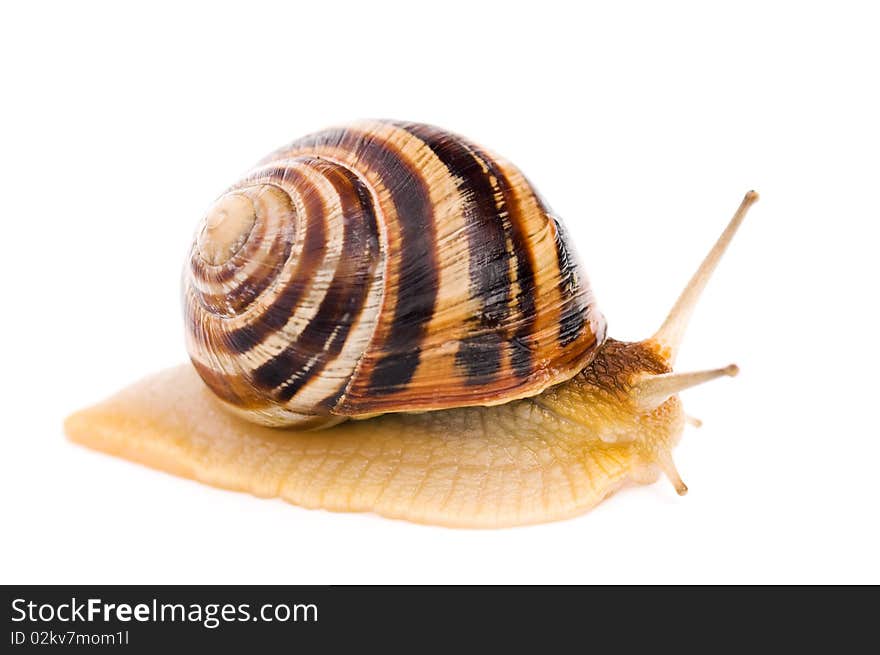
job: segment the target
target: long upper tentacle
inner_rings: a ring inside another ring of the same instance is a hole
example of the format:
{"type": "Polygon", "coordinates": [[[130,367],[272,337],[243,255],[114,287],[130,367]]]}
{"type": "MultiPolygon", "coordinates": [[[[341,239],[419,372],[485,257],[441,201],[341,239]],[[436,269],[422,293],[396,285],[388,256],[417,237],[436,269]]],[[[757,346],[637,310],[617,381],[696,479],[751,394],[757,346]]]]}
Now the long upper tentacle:
{"type": "Polygon", "coordinates": [[[760,198],[755,191],[748,191],[733,217],[681,294],[660,328],[650,339],[660,345],[664,356],[671,366],[674,363],[690,318],[702,292],[741,224],[750,206],[760,198]]]}

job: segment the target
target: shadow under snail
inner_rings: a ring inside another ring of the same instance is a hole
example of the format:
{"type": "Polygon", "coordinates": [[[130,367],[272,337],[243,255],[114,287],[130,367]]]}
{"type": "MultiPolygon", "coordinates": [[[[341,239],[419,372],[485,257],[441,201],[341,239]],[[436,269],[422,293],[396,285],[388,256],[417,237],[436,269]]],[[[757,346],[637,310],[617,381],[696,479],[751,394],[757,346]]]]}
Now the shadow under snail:
{"type": "Polygon", "coordinates": [[[738,370],[735,366],[683,374],[671,372],[686,326],[702,290],[757,194],[750,192],[654,336],[632,344],[610,339],[578,258],[560,222],[518,169],[476,144],[438,128],[416,123],[370,121],[314,133],[272,153],[218,199],[198,227],[182,282],[187,345],[192,363],[151,376],[104,402],[67,418],[66,431],[73,441],[205,483],[328,510],[367,511],[423,523],[473,527],[497,527],[555,520],[584,512],[627,482],[651,483],[664,472],[681,495],[687,491],[670,456],[687,423],[677,392],[738,370]]]}

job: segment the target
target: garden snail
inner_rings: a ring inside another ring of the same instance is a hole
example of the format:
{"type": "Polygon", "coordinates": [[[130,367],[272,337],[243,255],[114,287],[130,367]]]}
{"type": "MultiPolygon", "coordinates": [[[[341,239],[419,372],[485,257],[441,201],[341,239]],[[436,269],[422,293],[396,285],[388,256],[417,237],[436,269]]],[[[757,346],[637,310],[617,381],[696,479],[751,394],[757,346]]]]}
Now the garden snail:
{"type": "Polygon", "coordinates": [[[658,331],[643,342],[627,343],[606,338],[606,326],[564,227],[517,168],[461,137],[425,124],[372,121],[315,133],[269,155],[215,202],[199,225],[184,273],[183,297],[189,365],[158,374],[67,420],[67,432],[77,442],[212,484],[333,510],[368,511],[421,522],[476,527],[542,522],[584,512],[627,481],[652,482],[663,471],[681,494],[687,491],[670,457],[686,421],[677,392],[705,381],[738,372],[735,366],[690,373],[671,372],[684,330],[701,291],[757,195],[750,192],[658,331]]]}

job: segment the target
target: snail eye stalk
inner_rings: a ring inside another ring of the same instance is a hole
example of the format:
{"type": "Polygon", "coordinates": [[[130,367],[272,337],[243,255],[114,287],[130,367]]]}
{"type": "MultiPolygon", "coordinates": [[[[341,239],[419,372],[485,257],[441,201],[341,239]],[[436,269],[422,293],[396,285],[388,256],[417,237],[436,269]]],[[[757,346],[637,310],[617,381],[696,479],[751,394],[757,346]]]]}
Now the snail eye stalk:
{"type": "Polygon", "coordinates": [[[702,292],[727,249],[750,208],[760,197],[756,191],[748,191],[733,217],[717,241],[686,286],[660,328],[649,340],[660,346],[662,354],[670,365],[674,363],[690,319],[702,292]]]}
{"type": "MultiPolygon", "coordinates": [[[[692,314],[705,287],[744,219],[749,209],[760,197],[755,191],[748,191],[731,220],[688,283],[661,326],[654,335],[644,342],[657,348],[670,367],[674,364],[692,314]]],[[[723,376],[735,376],[740,371],[736,365],[732,364],[725,367],[700,371],[678,373],[674,372],[656,375],[646,375],[634,381],[632,391],[634,404],[642,411],[652,412],[678,392],[723,376]]],[[[656,457],[656,463],[673,485],[679,495],[684,495],[689,490],[679,474],[672,457],[670,448],[660,450],[656,457]]],[[[701,422],[685,418],[692,424],[698,426],[701,422]]]]}

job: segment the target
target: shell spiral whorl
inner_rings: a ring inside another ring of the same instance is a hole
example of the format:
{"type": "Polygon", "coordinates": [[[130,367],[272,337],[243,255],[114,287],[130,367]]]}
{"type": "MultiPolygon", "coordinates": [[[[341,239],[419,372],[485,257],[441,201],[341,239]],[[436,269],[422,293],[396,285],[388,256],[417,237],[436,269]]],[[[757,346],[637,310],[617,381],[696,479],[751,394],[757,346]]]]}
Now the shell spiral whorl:
{"type": "Polygon", "coordinates": [[[456,135],[422,124],[372,121],[309,135],[272,154],[217,200],[199,226],[185,273],[183,289],[188,351],[201,378],[228,407],[249,419],[263,424],[321,428],[345,419],[386,412],[433,410],[459,406],[496,404],[537,393],[572,376],[590,361],[605,336],[605,323],[561,226],[517,169],[456,135]]]}

